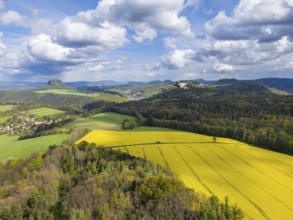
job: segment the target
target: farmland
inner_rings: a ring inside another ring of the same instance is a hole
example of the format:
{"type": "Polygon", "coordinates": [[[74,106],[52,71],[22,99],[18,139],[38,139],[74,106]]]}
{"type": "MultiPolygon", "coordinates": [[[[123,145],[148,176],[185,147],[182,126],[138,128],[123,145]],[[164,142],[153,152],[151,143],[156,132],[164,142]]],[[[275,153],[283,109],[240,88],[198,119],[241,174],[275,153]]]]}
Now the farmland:
{"type": "Polygon", "coordinates": [[[5,122],[7,119],[8,118],[2,117],[0,115],[0,124],[5,122]]]}
{"type": "Polygon", "coordinates": [[[13,105],[0,105],[0,112],[4,112],[6,111],[13,110],[11,109],[15,106],[13,105]]]}
{"type": "Polygon", "coordinates": [[[293,207],[292,203],[293,193],[293,161],[291,156],[281,154],[253,147],[243,143],[229,139],[219,138],[213,143],[213,137],[185,132],[166,131],[152,131],[145,128],[140,131],[95,131],[89,134],[79,141],[84,140],[116,149],[144,158],[170,168],[189,187],[206,194],[215,194],[221,199],[228,195],[232,204],[235,203],[245,212],[248,219],[293,219],[293,207]]]}
{"type": "Polygon", "coordinates": [[[33,109],[28,111],[28,114],[34,114],[38,116],[56,115],[64,114],[66,112],[52,108],[48,108],[44,107],[45,108],[41,108],[33,109]]]}
{"type": "Polygon", "coordinates": [[[91,128],[97,130],[121,130],[121,125],[123,121],[125,119],[133,123],[136,123],[134,117],[113,113],[101,113],[85,118],[81,118],[69,123],[64,126],[67,128],[73,128],[77,127],[82,128],[91,128]]]}
{"type": "Polygon", "coordinates": [[[72,95],[83,96],[92,97],[96,97],[100,95],[100,93],[86,93],[75,90],[65,89],[49,89],[47,90],[43,90],[35,91],[36,93],[43,94],[49,93],[53,94],[64,95],[72,95]]]}
{"type": "Polygon", "coordinates": [[[48,148],[49,145],[56,144],[60,144],[67,138],[67,134],[58,134],[56,135],[52,135],[36,138],[18,141],[18,136],[6,136],[4,135],[0,136],[0,162],[9,157],[20,158],[24,158],[29,156],[33,153],[39,152],[37,153],[45,152],[48,148]]]}

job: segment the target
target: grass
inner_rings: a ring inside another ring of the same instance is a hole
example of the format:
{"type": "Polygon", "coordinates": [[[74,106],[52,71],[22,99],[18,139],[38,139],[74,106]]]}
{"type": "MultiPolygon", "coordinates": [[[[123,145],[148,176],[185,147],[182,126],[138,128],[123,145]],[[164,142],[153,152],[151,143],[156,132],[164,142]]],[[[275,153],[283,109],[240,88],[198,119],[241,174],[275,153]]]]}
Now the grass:
{"type": "Polygon", "coordinates": [[[8,118],[2,117],[0,115],[0,124],[3,123],[5,123],[7,119],[8,118]]]}
{"type": "Polygon", "coordinates": [[[87,117],[88,118],[81,118],[69,123],[64,126],[67,128],[73,128],[77,127],[82,128],[89,128],[97,130],[121,130],[122,121],[126,119],[136,124],[136,120],[134,117],[113,113],[108,113],[110,112],[107,113],[102,113],[87,117]]]}
{"type": "Polygon", "coordinates": [[[80,96],[95,97],[100,96],[100,93],[86,93],[75,90],[65,89],[47,89],[49,90],[44,90],[34,91],[37,93],[42,94],[49,93],[63,95],[76,95],[80,96]]]}
{"type": "Polygon", "coordinates": [[[174,130],[166,128],[156,127],[140,126],[138,128],[137,126],[134,130],[133,128],[133,131],[146,131],[144,132],[149,131],[174,131],[174,130]]]}
{"type": "Polygon", "coordinates": [[[49,108],[43,107],[45,108],[39,108],[31,110],[28,111],[29,114],[34,114],[38,116],[56,115],[64,114],[66,112],[64,111],[58,110],[53,108],[49,108]]]}
{"type": "Polygon", "coordinates": [[[13,105],[0,105],[0,112],[4,112],[6,111],[13,110],[11,109],[15,106],[13,105]]]}
{"type": "Polygon", "coordinates": [[[44,136],[43,137],[28,139],[19,141],[17,136],[8,136],[4,135],[0,136],[0,162],[9,157],[20,158],[24,158],[29,156],[33,153],[37,153],[36,152],[40,153],[44,152],[48,149],[49,145],[56,144],[60,144],[66,139],[68,135],[66,134],[58,134],[54,135],[44,136]]]}
{"type": "MultiPolygon", "coordinates": [[[[55,95],[59,96],[64,97],[69,101],[76,100],[77,102],[81,101],[82,102],[78,104],[84,103],[84,104],[96,101],[100,101],[101,100],[111,102],[116,102],[118,103],[127,101],[127,99],[126,98],[116,94],[113,94],[101,92],[89,93],[81,91],[70,89],[49,89],[45,90],[41,90],[35,91],[32,93],[36,95],[41,97],[38,98],[44,99],[42,97],[46,95],[55,95]],[[75,99],[79,99],[81,100],[77,100],[75,99]]],[[[59,106],[61,104],[57,105],[54,102],[53,105],[59,106]]],[[[34,101],[36,100],[36,96],[35,98],[34,96],[34,101]]],[[[43,103],[46,104],[51,104],[49,103],[43,103]]],[[[62,104],[66,104],[64,103],[62,102],[62,104]]],[[[44,102],[39,102],[42,103],[44,102]]]]}
{"type": "Polygon", "coordinates": [[[213,137],[185,132],[180,132],[169,130],[151,129],[145,127],[132,131],[95,131],[82,138],[80,141],[84,140],[123,151],[139,157],[146,158],[163,166],[169,167],[189,187],[207,194],[215,194],[221,199],[228,195],[232,204],[236,203],[245,212],[248,219],[293,219],[293,205],[292,201],[293,195],[293,157],[286,155],[254,147],[234,140],[223,138],[217,138],[217,142],[213,142],[213,137]]]}

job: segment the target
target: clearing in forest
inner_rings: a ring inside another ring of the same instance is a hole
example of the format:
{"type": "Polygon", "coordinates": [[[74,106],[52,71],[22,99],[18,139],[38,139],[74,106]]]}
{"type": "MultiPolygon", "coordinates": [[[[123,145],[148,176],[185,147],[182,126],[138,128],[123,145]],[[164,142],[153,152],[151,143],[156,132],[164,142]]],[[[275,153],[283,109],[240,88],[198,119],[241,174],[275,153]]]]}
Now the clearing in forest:
{"type": "Polygon", "coordinates": [[[58,109],[43,107],[45,108],[41,108],[33,109],[26,112],[29,114],[34,114],[38,116],[42,116],[57,115],[64,114],[65,112],[66,111],[56,110],[58,109]]]}

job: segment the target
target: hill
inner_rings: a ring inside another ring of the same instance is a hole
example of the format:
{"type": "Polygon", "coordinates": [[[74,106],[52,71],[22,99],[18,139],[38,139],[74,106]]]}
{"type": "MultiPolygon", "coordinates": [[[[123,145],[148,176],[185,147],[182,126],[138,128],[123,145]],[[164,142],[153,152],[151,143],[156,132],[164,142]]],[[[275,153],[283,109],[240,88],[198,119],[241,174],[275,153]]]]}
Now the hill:
{"type": "Polygon", "coordinates": [[[291,93],[293,93],[293,79],[275,78],[266,78],[262,79],[257,79],[256,81],[264,84],[265,85],[276,88],[280,90],[285,91],[291,93]]]}
{"type": "MultiPolygon", "coordinates": [[[[170,90],[147,99],[120,104],[108,108],[106,110],[129,115],[139,115],[145,120],[139,120],[146,125],[151,126],[164,127],[204,134],[231,138],[276,151],[293,155],[293,96],[282,96],[271,93],[263,92],[243,92],[244,88],[247,88],[247,84],[241,85],[239,91],[239,84],[235,84],[236,91],[231,91],[230,86],[205,88],[178,89],[170,90]]],[[[255,88],[267,91],[263,86],[253,86],[255,88]]]]}
{"type": "Polygon", "coordinates": [[[104,93],[100,93],[95,95],[93,94],[87,94],[80,92],[76,90],[60,89],[43,89],[41,90],[35,90],[13,91],[0,91],[0,102],[5,103],[31,103],[47,105],[59,107],[68,106],[82,106],[88,103],[96,102],[101,100],[111,102],[122,102],[127,100],[119,95],[104,93]]]}
{"type": "Polygon", "coordinates": [[[126,97],[129,100],[137,100],[145,98],[148,98],[158,94],[164,91],[173,89],[175,88],[174,83],[175,82],[169,81],[151,81],[153,82],[146,83],[142,83],[132,82],[125,85],[120,86],[112,87],[106,90],[107,91],[111,91],[119,93],[126,97]]]}
{"type": "Polygon", "coordinates": [[[235,84],[239,82],[237,79],[232,78],[228,79],[229,78],[224,78],[222,79],[221,79],[215,82],[215,85],[231,85],[235,84]]]}
{"type": "MultiPolygon", "coordinates": [[[[226,84],[218,88],[219,89],[225,91],[231,92],[250,93],[265,93],[270,94],[274,93],[273,91],[266,86],[258,82],[252,81],[242,82],[231,80],[233,81],[228,80],[232,83],[230,84],[226,84]]],[[[226,83],[229,81],[225,81],[226,83]]]]}
{"type": "Polygon", "coordinates": [[[135,158],[127,154],[82,143],[78,146],[51,147],[42,157],[35,154],[22,162],[8,161],[0,170],[0,218],[4,220],[11,219],[81,219],[86,220],[95,219],[199,219],[209,216],[209,219],[241,219],[243,215],[239,208],[229,206],[228,199],[222,204],[215,196],[208,198],[194,194],[191,190],[185,188],[183,184],[165,169],[142,159],[135,158]]]}

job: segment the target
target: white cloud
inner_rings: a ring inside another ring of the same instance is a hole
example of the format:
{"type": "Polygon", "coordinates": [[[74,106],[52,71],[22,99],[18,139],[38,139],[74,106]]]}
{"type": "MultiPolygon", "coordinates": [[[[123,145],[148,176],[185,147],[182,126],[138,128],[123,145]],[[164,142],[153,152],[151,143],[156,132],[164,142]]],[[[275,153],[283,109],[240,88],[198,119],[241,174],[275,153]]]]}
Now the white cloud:
{"type": "Polygon", "coordinates": [[[217,63],[214,64],[213,69],[217,72],[230,72],[234,70],[234,67],[231,65],[217,62],[217,63]]]}
{"type": "Polygon", "coordinates": [[[289,57],[293,52],[293,31],[292,27],[293,19],[293,0],[240,0],[238,4],[233,11],[232,15],[228,16],[224,11],[219,12],[214,18],[205,24],[205,31],[214,38],[208,40],[202,47],[202,54],[206,57],[216,62],[212,67],[215,72],[231,72],[237,70],[245,70],[250,73],[261,72],[270,72],[274,70],[274,66],[283,71],[286,64],[284,57],[289,57]]]}
{"type": "Polygon", "coordinates": [[[1,14],[0,15],[0,23],[4,24],[5,25],[10,25],[12,24],[17,25],[21,25],[25,22],[24,21],[25,18],[17,12],[15,11],[9,11],[5,12],[1,14]]]}
{"type": "Polygon", "coordinates": [[[136,33],[135,38],[134,36],[135,41],[140,43],[143,42],[143,41],[148,39],[149,40],[153,40],[157,37],[157,33],[156,30],[153,29],[148,27],[149,26],[145,26],[145,24],[139,24],[141,25],[137,25],[136,29],[136,33]]]}
{"type": "Polygon", "coordinates": [[[176,39],[171,37],[168,37],[164,38],[164,47],[168,49],[173,49],[173,50],[177,48],[176,41],[176,39]]]}
{"type": "Polygon", "coordinates": [[[3,57],[5,55],[6,51],[6,47],[2,42],[2,38],[3,34],[4,33],[0,32],[0,57],[3,57]]]}
{"type": "Polygon", "coordinates": [[[71,18],[67,18],[62,21],[62,23],[57,26],[56,41],[66,46],[75,47],[85,47],[91,45],[95,45],[100,46],[104,48],[112,49],[117,48],[123,46],[127,42],[126,33],[126,29],[115,25],[111,23],[107,22],[100,23],[99,26],[95,27],[89,25],[85,23],[73,21],[71,18]]]}
{"type": "Polygon", "coordinates": [[[5,8],[5,4],[3,0],[0,0],[0,9],[4,9],[5,8]]]}
{"type": "Polygon", "coordinates": [[[285,24],[292,21],[293,17],[292,12],[293,1],[291,0],[241,0],[237,6],[234,11],[234,17],[238,23],[253,24],[281,24],[281,23],[285,24]]]}
{"type": "Polygon", "coordinates": [[[187,72],[187,73],[182,74],[184,75],[180,75],[179,80],[181,79],[188,80],[193,80],[197,78],[200,74],[199,73],[191,72],[187,72]]]}
{"type": "Polygon", "coordinates": [[[185,4],[186,7],[193,6],[194,7],[198,7],[199,5],[202,1],[203,0],[187,0],[185,4]]]}
{"type": "Polygon", "coordinates": [[[231,16],[227,16],[224,11],[219,12],[217,16],[216,16],[205,24],[205,29],[209,34],[218,39],[256,39],[263,42],[275,41],[287,35],[293,37],[292,25],[293,21],[293,0],[240,0],[239,4],[235,8],[231,16]]]}
{"type": "MultiPolygon", "coordinates": [[[[165,33],[169,33],[187,36],[192,36],[193,34],[190,28],[190,24],[187,18],[183,16],[180,16],[180,12],[187,6],[184,0],[163,0],[159,1],[155,0],[105,0],[101,0],[96,8],[97,9],[79,13],[76,18],[90,24],[95,25],[100,22],[106,20],[121,26],[126,26],[129,28],[134,30],[136,34],[136,40],[141,41],[145,39],[153,39],[157,36],[157,32],[165,33]],[[146,30],[147,31],[142,31],[142,27],[146,30]]],[[[197,1],[193,1],[194,5],[197,1]]]]}
{"type": "Polygon", "coordinates": [[[196,53],[192,50],[191,49],[187,49],[185,50],[175,50],[169,53],[167,57],[166,58],[166,65],[170,68],[180,68],[184,67],[192,61],[196,53]]]}
{"type": "Polygon", "coordinates": [[[196,60],[196,52],[191,49],[185,49],[183,50],[175,49],[171,51],[167,54],[168,55],[163,56],[160,61],[155,63],[151,65],[146,65],[145,68],[146,70],[151,71],[156,71],[162,68],[170,69],[171,70],[175,69],[179,69],[183,68],[195,60],[196,60]]]}
{"type": "Polygon", "coordinates": [[[31,38],[28,43],[28,50],[30,55],[35,58],[39,60],[53,61],[57,61],[62,62],[69,60],[67,58],[71,51],[71,49],[60,46],[60,45],[53,42],[50,36],[43,34],[39,35],[31,38]]]}

